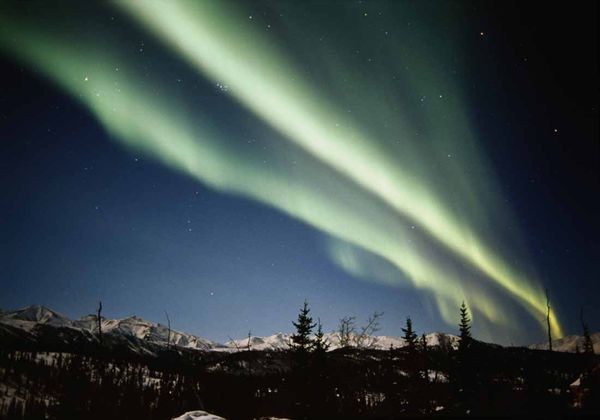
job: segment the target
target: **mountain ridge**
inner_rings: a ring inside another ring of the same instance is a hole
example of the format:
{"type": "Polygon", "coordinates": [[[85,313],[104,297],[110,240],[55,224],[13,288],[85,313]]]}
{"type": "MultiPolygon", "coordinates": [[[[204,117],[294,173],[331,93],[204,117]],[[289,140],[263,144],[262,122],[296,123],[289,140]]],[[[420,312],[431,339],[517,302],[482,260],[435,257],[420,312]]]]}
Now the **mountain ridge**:
{"type": "MultiPolygon", "coordinates": [[[[146,320],[135,315],[118,319],[112,319],[101,317],[102,337],[125,345],[134,352],[144,354],[153,354],[162,349],[173,347],[181,349],[207,351],[222,351],[229,352],[248,349],[259,351],[288,349],[291,342],[291,333],[278,332],[269,336],[250,336],[250,343],[248,347],[248,337],[231,340],[225,343],[221,343],[177,330],[171,330],[165,325],[146,320]]],[[[78,319],[72,320],[56,311],[42,305],[32,305],[16,310],[0,310],[0,340],[9,341],[35,343],[55,333],[61,341],[90,343],[99,342],[96,314],[85,315],[78,319]]],[[[370,337],[370,348],[382,350],[405,347],[405,341],[400,337],[382,335],[370,337]]],[[[428,346],[448,345],[456,349],[459,339],[456,335],[438,332],[425,334],[428,346]]],[[[583,349],[583,337],[575,335],[553,341],[553,348],[560,352],[575,352],[577,347],[583,349]]],[[[330,346],[330,351],[339,348],[339,338],[336,333],[325,333],[325,337],[330,346]]],[[[594,333],[592,337],[595,352],[600,352],[600,333],[594,333]]],[[[543,350],[549,348],[546,343],[528,345],[528,349],[543,350]]],[[[357,336],[352,336],[351,341],[355,340],[357,336]]]]}
{"type": "MultiPolygon", "coordinates": [[[[583,336],[577,335],[570,335],[552,341],[553,351],[574,353],[578,351],[582,352],[584,347],[584,340],[583,336]]],[[[600,332],[590,334],[592,341],[595,354],[600,354],[600,332]]],[[[549,347],[547,342],[529,345],[528,349],[539,350],[548,350],[549,347]]]]}
{"type": "MultiPolygon", "coordinates": [[[[291,342],[291,333],[278,332],[269,336],[250,336],[250,346],[248,346],[248,337],[229,341],[224,344],[177,330],[170,330],[165,325],[146,320],[135,315],[118,319],[101,318],[102,335],[103,340],[124,341],[128,348],[138,353],[156,353],[157,349],[171,346],[176,348],[207,351],[232,351],[252,349],[257,351],[272,350],[286,350],[291,342]]],[[[76,340],[90,343],[99,342],[97,316],[93,314],[85,315],[78,319],[73,320],[43,305],[32,305],[18,310],[0,310],[0,338],[8,336],[16,337],[20,340],[35,343],[40,336],[51,334],[53,328],[67,339],[73,339],[73,335],[81,334],[76,340]]],[[[401,337],[385,336],[372,336],[370,348],[383,350],[402,347],[406,344],[401,337]]],[[[428,344],[434,346],[444,342],[453,347],[457,347],[458,337],[448,333],[431,333],[426,335],[428,344]]],[[[339,348],[339,338],[334,332],[324,334],[332,350],[339,348]]],[[[351,342],[355,341],[357,337],[352,335],[351,342]]]]}

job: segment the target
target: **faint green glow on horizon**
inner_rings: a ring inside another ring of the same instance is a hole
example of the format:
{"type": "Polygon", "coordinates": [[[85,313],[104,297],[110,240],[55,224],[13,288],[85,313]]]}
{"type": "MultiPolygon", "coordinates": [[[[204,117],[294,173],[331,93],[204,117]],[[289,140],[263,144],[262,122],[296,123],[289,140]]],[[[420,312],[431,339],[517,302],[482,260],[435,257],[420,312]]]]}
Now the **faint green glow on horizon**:
{"type": "MultiPolygon", "coordinates": [[[[221,134],[199,110],[192,113],[168,92],[152,93],[139,81],[136,72],[124,66],[118,75],[110,64],[123,55],[118,46],[101,47],[97,45],[75,46],[40,29],[0,20],[0,45],[48,76],[85,105],[114,137],[128,147],[143,151],[174,169],[187,174],[213,188],[252,199],[273,207],[326,233],[385,260],[407,275],[415,287],[431,292],[446,323],[455,324],[457,303],[466,300],[493,324],[506,326],[508,322],[498,301],[492,298],[489,288],[467,288],[461,274],[403,239],[414,235],[408,224],[398,219],[405,218],[426,231],[428,235],[516,298],[537,318],[545,312],[545,299],[540,285],[517,274],[486,246],[468,221],[457,217],[438,197],[436,190],[418,176],[405,172],[368,132],[342,115],[333,98],[323,97],[265,37],[256,33],[246,24],[219,10],[219,3],[153,2],[133,1],[116,3],[190,62],[206,77],[229,86],[230,95],[282,134],[281,141],[288,141],[313,156],[302,161],[305,168],[302,174],[264,168],[254,159],[223,145],[221,134]],[[336,187],[323,186],[320,180],[333,175],[340,178],[336,187]],[[376,198],[386,205],[371,204],[376,198]],[[347,197],[357,200],[349,205],[347,197]],[[341,191],[347,191],[346,195],[336,196],[341,191]]],[[[361,277],[369,277],[369,271],[356,256],[338,243],[329,248],[332,259],[349,272],[361,277]]],[[[552,317],[554,336],[562,335],[557,319],[552,317]]],[[[385,283],[394,285],[393,274],[387,272],[385,283]]]]}

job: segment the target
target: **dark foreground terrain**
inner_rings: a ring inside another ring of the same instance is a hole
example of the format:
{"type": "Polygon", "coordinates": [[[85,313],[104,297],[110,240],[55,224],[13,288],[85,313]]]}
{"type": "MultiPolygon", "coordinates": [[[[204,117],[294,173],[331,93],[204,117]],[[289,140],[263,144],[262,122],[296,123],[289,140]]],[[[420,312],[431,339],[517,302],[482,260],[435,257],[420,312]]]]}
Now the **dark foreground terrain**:
{"type": "Polygon", "coordinates": [[[267,417],[348,419],[353,418],[441,417],[556,417],[600,414],[598,356],[494,346],[477,342],[464,354],[445,345],[411,350],[406,348],[385,350],[344,348],[321,354],[300,355],[287,351],[202,352],[170,348],[151,356],[136,355],[123,348],[101,344],[82,348],[65,344],[44,348],[16,348],[14,342],[0,349],[0,419],[167,419],[193,409],[203,409],[227,418],[238,419],[267,417]]]}

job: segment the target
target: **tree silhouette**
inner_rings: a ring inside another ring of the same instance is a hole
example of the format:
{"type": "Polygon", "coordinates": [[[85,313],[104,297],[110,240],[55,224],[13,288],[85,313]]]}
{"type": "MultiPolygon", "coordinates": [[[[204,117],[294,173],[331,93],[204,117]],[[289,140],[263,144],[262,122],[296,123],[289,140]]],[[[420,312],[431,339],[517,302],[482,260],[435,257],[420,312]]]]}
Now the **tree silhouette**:
{"type": "Polygon", "coordinates": [[[585,321],[583,315],[583,308],[581,308],[580,316],[583,333],[584,342],[583,345],[583,352],[586,354],[594,354],[593,342],[592,341],[587,323],[585,321]]]}
{"type": "Polygon", "coordinates": [[[427,338],[425,334],[423,334],[421,335],[420,344],[420,348],[421,352],[425,353],[428,351],[428,347],[427,338]]]}
{"type": "Polygon", "coordinates": [[[459,406],[465,413],[478,403],[476,395],[479,389],[477,385],[480,373],[479,370],[481,366],[476,351],[471,334],[471,319],[467,305],[463,301],[460,307],[460,321],[459,328],[460,334],[457,363],[457,374],[456,381],[459,406]]]}
{"type": "Polygon", "coordinates": [[[463,301],[460,308],[460,322],[459,326],[460,336],[459,347],[459,351],[463,351],[469,348],[471,344],[472,339],[471,332],[471,320],[468,309],[464,301],[463,301]]]}
{"type": "Polygon", "coordinates": [[[171,325],[170,318],[167,311],[165,309],[165,314],[167,321],[168,330],[167,343],[167,349],[170,349],[171,345],[171,325]]]}
{"type": "Polygon", "coordinates": [[[311,336],[312,332],[316,325],[310,315],[310,310],[306,299],[298,315],[297,322],[292,322],[296,330],[295,334],[291,335],[292,365],[292,374],[290,380],[291,389],[295,399],[295,406],[298,411],[294,413],[294,417],[303,418],[307,418],[310,410],[311,402],[314,398],[313,393],[315,388],[312,382],[313,370],[311,365],[310,354],[315,349],[315,343],[311,336]]]}
{"type": "Polygon", "coordinates": [[[314,348],[314,340],[311,338],[312,332],[316,325],[310,315],[310,310],[307,302],[305,299],[303,306],[298,316],[297,322],[293,322],[293,324],[296,329],[296,333],[292,335],[291,339],[292,341],[292,349],[297,353],[309,353],[314,348]]]}
{"type": "Polygon", "coordinates": [[[99,301],[99,305],[97,311],[97,319],[98,335],[100,343],[102,344],[102,319],[101,315],[102,309],[102,301],[99,301]]]}
{"type": "Polygon", "coordinates": [[[354,337],[356,347],[361,348],[372,348],[375,344],[377,340],[375,334],[379,329],[379,324],[382,317],[384,313],[382,312],[375,311],[368,319],[366,324],[360,328],[360,332],[354,337]]]}
{"type": "Polygon", "coordinates": [[[355,317],[351,316],[347,316],[340,319],[339,324],[337,331],[337,335],[339,340],[340,347],[348,347],[351,343],[352,337],[355,333],[355,317]]]}
{"type": "Polygon", "coordinates": [[[329,350],[330,345],[325,337],[322,329],[322,325],[319,318],[317,321],[317,331],[314,338],[314,352],[319,355],[323,355],[325,353],[329,350]]]}
{"type": "Polygon", "coordinates": [[[401,328],[404,333],[403,339],[405,340],[407,348],[408,348],[409,352],[414,353],[416,349],[417,335],[414,331],[412,327],[412,321],[410,317],[407,317],[406,324],[406,328],[401,328]]]}
{"type": "Polygon", "coordinates": [[[545,290],[546,295],[547,313],[547,323],[548,339],[549,351],[553,351],[552,344],[552,337],[551,333],[550,316],[551,310],[550,305],[550,301],[548,291],[548,289],[545,290]]]}
{"type": "Polygon", "coordinates": [[[423,374],[423,377],[426,381],[428,378],[428,353],[429,349],[428,347],[427,338],[425,334],[422,334],[418,344],[419,344],[419,348],[421,355],[421,362],[423,374]]]}

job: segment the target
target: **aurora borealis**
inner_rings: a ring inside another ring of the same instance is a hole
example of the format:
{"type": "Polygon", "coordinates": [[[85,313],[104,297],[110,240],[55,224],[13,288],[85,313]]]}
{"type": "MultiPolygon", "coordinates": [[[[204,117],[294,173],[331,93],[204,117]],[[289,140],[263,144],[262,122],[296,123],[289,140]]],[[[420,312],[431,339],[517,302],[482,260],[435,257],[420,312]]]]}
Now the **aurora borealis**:
{"type": "MultiPolygon", "coordinates": [[[[417,5],[402,2],[311,4],[305,8],[291,2],[192,2],[126,1],[91,7],[91,11],[83,6],[3,5],[0,15],[0,52],[78,103],[79,111],[89,113],[110,139],[122,147],[116,152],[157,163],[153,179],[164,173],[208,191],[239,198],[228,211],[241,215],[251,203],[273,210],[298,229],[316,233],[313,243],[286,242],[303,265],[311,265],[309,256],[303,259],[303,247],[314,247],[337,275],[389,294],[402,294],[408,289],[422,300],[420,317],[438,328],[454,328],[460,301],[466,301],[474,312],[475,330],[482,338],[500,342],[519,341],[531,334],[518,320],[525,317],[543,333],[545,318],[545,286],[559,299],[559,279],[547,280],[540,275],[540,261],[530,249],[530,231],[513,203],[487,146],[491,134],[479,128],[468,92],[471,47],[464,34],[486,43],[487,32],[475,27],[466,27],[468,3],[417,5]]],[[[555,336],[563,335],[563,302],[553,305],[552,329],[555,336]]],[[[187,285],[190,295],[203,288],[202,281],[213,274],[205,265],[193,266],[200,279],[187,285]]],[[[148,241],[168,242],[169,256],[182,244],[176,236],[150,237],[148,241]]],[[[216,235],[238,241],[235,230],[194,238],[201,242],[213,241],[216,235]]],[[[330,298],[329,326],[346,313],[336,312],[335,298],[330,298]]],[[[261,232],[271,229],[269,217],[253,221],[261,232]]],[[[146,284],[147,293],[168,274],[164,272],[146,284]]],[[[119,274],[127,289],[128,267],[124,262],[119,274]]],[[[130,194],[112,197],[115,203],[132,199],[130,194]]],[[[255,290],[268,296],[268,282],[255,290]]],[[[127,261],[131,242],[119,257],[127,261]]],[[[183,252],[178,258],[194,259],[194,253],[183,252]]],[[[369,306],[389,312],[374,300],[369,306]]],[[[548,136],[556,134],[550,126],[544,126],[548,136]]],[[[328,296],[338,294],[332,282],[328,296]]],[[[287,297],[281,305],[296,307],[287,297]]],[[[324,281],[329,273],[313,274],[324,281]]],[[[248,328],[270,328],[269,323],[248,328]]],[[[191,225],[194,211],[185,220],[191,225]]],[[[228,265],[224,258],[214,265],[228,265]]],[[[96,299],[93,291],[85,299],[96,299]]],[[[222,305],[233,298],[223,297],[222,305]]],[[[183,233],[194,233],[190,226],[183,233]]]]}

